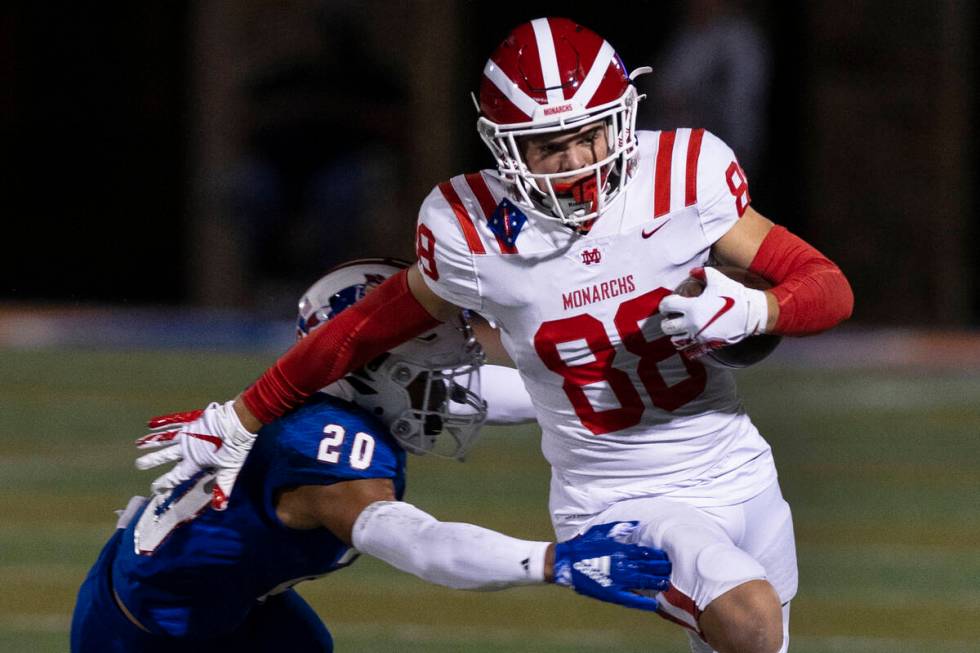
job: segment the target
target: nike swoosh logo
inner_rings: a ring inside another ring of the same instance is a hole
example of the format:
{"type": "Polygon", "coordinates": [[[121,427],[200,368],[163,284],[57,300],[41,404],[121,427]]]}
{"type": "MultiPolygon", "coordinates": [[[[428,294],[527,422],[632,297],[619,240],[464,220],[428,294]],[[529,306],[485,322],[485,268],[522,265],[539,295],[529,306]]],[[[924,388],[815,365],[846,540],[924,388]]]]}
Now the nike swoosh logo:
{"type": "Polygon", "coordinates": [[[670,219],[662,223],[650,231],[643,230],[641,233],[642,238],[645,239],[649,238],[666,225],[670,220],[670,219]]]}
{"type": "Polygon", "coordinates": [[[215,435],[207,434],[201,434],[197,433],[185,432],[186,436],[206,441],[214,445],[216,450],[221,448],[223,443],[220,437],[215,435]]]}
{"type": "Polygon", "coordinates": [[[696,333],[692,339],[696,339],[699,335],[731,309],[736,302],[733,298],[726,296],[720,296],[724,301],[723,305],[707,323],[696,333]]]}

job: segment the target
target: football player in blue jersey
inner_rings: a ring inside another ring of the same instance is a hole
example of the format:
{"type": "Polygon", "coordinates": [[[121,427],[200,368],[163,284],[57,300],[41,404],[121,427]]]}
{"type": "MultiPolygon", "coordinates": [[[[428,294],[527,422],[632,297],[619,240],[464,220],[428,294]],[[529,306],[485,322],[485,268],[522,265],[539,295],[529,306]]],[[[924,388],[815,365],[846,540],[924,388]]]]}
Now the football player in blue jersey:
{"type": "MultiPolygon", "coordinates": [[[[133,498],[79,591],[71,628],[71,646],[74,653],[236,651],[325,652],[333,649],[330,631],[292,586],[351,564],[361,551],[432,583],[460,589],[492,589],[546,582],[569,586],[588,597],[654,611],[657,601],[632,591],[666,589],[671,565],[662,551],[631,544],[632,522],[603,524],[574,539],[558,544],[520,540],[470,524],[443,522],[404,501],[406,451],[461,458],[474,441],[483,422],[509,423],[532,417],[530,403],[515,371],[490,366],[481,392],[482,352],[463,313],[458,318],[391,350],[265,428],[246,461],[226,510],[211,509],[213,475],[203,470],[168,494],[133,498]]],[[[299,332],[302,337],[351,305],[405,265],[388,259],[354,261],[330,272],[310,288],[300,302],[299,332]]],[[[201,410],[151,420],[154,432],[138,441],[142,447],[167,447],[144,455],[137,465],[149,468],[180,456],[175,434],[201,414],[201,410]]]]}

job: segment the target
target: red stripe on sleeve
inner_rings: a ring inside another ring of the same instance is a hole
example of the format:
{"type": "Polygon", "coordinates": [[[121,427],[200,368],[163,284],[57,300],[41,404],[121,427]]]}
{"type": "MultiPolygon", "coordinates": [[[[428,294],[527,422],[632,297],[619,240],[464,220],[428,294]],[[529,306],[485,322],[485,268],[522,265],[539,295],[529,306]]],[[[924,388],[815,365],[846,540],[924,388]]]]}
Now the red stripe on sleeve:
{"type": "Polygon", "coordinates": [[[478,254],[486,254],[485,249],[473,223],[462,201],[450,182],[447,181],[439,184],[439,188],[445,198],[450,204],[463,232],[466,241],[471,253],[478,254]]]}
{"type": "Polygon", "coordinates": [[[465,180],[476,197],[484,214],[484,217],[488,219],[493,213],[496,208],[496,203],[488,186],[481,173],[472,173],[465,175],[465,180]]]}
{"type": "Polygon", "coordinates": [[[655,172],[654,209],[654,217],[657,218],[670,212],[671,161],[675,137],[675,131],[662,131],[660,135],[655,172]]]}
{"type": "MultiPolygon", "coordinates": [[[[492,194],[487,183],[481,173],[473,173],[465,175],[465,179],[478,201],[481,207],[485,219],[489,220],[494,213],[497,207],[497,203],[492,194]]],[[[495,234],[496,239],[501,253],[508,254],[514,254],[518,251],[515,246],[510,246],[500,237],[495,234]]]]}
{"type": "Polygon", "coordinates": [[[685,198],[685,206],[691,206],[697,203],[697,179],[698,163],[702,140],[704,133],[704,129],[699,128],[691,131],[687,154],[685,198]]]}

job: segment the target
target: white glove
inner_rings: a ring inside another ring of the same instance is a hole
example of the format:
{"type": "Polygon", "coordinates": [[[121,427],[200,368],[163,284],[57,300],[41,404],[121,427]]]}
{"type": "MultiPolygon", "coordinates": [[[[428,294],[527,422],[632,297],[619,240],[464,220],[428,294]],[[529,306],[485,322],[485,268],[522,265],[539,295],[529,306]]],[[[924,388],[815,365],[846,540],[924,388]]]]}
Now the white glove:
{"type": "Polygon", "coordinates": [[[675,294],[668,295],[660,302],[659,311],[664,317],[660,327],[664,333],[671,336],[672,344],[690,357],[695,357],[709,350],[733,344],[753,335],[763,333],[768,319],[768,305],[765,291],[749,288],[711,267],[692,269],[692,276],[704,278],[706,285],[702,293],[696,297],[685,297],[675,294]]]}
{"type": "Polygon", "coordinates": [[[156,479],[151,486],[154,493],[164,494],[201,471],[213,472],[215,477],[211,503],[215,510],[224,510],[236,480],[256,436],[243,427],[234,409],[232,400],[224,404],[212,403],[204,409],[155,417],[147,423],[152,432],[135,441],[139,449],[167,447],[139,457],[135,462],[137,469],[144,470],[171,462],[178,463],[170,471],[156,479]]]}

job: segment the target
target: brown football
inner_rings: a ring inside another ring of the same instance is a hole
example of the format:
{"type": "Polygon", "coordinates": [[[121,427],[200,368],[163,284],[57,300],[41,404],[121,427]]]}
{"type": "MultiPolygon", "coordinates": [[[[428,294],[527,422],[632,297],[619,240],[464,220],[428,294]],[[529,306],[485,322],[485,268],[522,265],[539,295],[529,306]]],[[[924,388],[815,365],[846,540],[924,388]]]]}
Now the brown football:
{"type": "MultiPolygon", "coordinates": [[[[762,334],[749,337],[735,344],[710,351],[707,355],[722,365],[734,368],[742,368],[755,364],[767,357],[777,347],[781,340],[781,336],[769,334],[762,334]]],[[[730,278],[752,289],[765,290],[773,286],[767,279],[751,271],[736,266],[712,266],[730,278]]],[[[675,289],[675,293],[685,297],[697,297],[703,292],[705,285],[704,281],[693,277],[688,277],[675,289]]]]}

